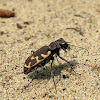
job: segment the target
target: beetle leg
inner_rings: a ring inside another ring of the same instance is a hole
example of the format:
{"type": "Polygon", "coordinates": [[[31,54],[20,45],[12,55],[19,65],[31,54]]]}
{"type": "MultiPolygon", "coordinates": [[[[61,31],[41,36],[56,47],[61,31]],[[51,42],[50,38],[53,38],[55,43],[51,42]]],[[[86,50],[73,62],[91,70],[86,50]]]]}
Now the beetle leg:
{"type": "MultiPolygon", "coordinates": [[[[57,58],[57,54],[55,55],[57,60],[57,61],[59,64],[60,66],[61,64],[57,58]]],[[[61,77],[61,72],[59,76],[59,81],[57,83],[60,81],[61,77]]]]}
{"type": "Polygon", "coordinates": [[[57,61],[59,64],[60,65],[61,64],[58,59],[57,57],[57,53],[55,56],[57,60],[57,61]]]}
{"type": "Polygon", "coordinates": [[[58,54],[57,54],[59,58],[66,62],[71,66],[71,70],[75,72],[72,66],[74,65],[70,64],[70,62],[69,62],[58,54]]]}
{"type": "Polygon", "coordinates": [[[53,76],[52,69],[53,64],[54,60],[54,57],[52,57],[51,60],[52,60],[51,65],[51,76],[53,76]]]}
{"type": "Polygon", "coordinates": [[[31,54],[35,53],[34,52],[34,50],[31,50],[31,54]]]}
{"type": "Polygon", "coordinates": [[[64,61],[71,65],[67,60],[62,57],[61,57],[59,53],[57,53],[57,56],[64,61]]]}
{"type": "Polygon", "coordinates": [[[51,65],[51,75],[53,78],[53,80],[56,92],[57,94],[56,85],[56,84],[54,80],[54,76],[52,70],[54,59],[54,57],[52,57],[51,60],[52,60],[51,65]]]}

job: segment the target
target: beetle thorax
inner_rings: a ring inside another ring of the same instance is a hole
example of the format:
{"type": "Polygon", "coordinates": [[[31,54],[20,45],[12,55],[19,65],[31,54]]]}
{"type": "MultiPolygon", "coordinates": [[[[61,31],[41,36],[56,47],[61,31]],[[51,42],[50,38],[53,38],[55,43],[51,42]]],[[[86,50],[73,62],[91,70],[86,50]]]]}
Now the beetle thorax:
{"type": "Polygon", "coordinates": [[[52,50],[60,49],[61,47],[56,41],[54,42],[52,42],[48,47],[52,50]]]}

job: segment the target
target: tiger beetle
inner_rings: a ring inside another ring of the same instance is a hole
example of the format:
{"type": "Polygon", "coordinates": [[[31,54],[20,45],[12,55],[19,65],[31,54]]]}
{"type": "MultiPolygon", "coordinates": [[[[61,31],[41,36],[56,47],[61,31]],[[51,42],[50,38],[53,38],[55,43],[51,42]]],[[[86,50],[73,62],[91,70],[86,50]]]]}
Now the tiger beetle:
{"type": "Polygon", "coordinates": [[[59,39],[49,44],[48,46],[44,46],[39,49],[38,50],[34,52],[35,51],[31,51],[32,55],[28,57],[26,61],[25,60],[24,70],[24,74],[27,74],[34,70],[36,68],[44,66],[46,64],[51,60],[52,62],[51,61],[51,66],[52,68],[52,64],[54,60],[54,55],[56,55],[61,59],[67,62],[68,64],[69,62],[62,57],[61,57],[59,52],[61,51],[59,50],[63,49],[65,52],[66,49],[70,49],[70,45],[68,43],[70,42],[67,42],[62,38],[59,39]]]}
{"type": "MultiPolygon", "coordinates": [[[[54,61],[54,56],[55,54],[57,58],[57,55],[60,59],[70,64],[71,65],[67,60],[60,56],[60,50],[63,49],[66,53],[66,49],[70,50],[70,46],[74,46],[75,45],[70,45],[68,41],[67,43],[63,38],[61,38],[53,42],[51,42],[48,46],[44,46],[39,49],[38,50],[34,52],[32,49],[31,54],[32,52],[31,56],[28,57],[25,62],[24,67],[24,74],[27,74],[31,72],[36,68],[37,69],[39,67],[41,67],[45,65],[50,61],[51,61],[51,69],[54,61]]],[[[32,82],[31,80],[30,84],[32,82]]],[[[28,86],[27,84],[26,88],[28,86]]],[[[71,68],[72,70],[72,67],[71,68]]]]}

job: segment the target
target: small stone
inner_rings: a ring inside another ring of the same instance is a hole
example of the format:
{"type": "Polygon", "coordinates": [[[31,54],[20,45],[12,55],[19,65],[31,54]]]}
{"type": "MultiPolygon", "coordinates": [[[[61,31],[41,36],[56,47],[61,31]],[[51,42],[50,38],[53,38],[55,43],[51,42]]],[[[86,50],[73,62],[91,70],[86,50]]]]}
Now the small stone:
{"type": "Polygon", "coordinates": [[[23,27],[19,24],[17,22],[17,28],[22,29],[23,27]]]}
{"type": "Polygon", "coordinates": [[[15,15],[16,14],[12,11],[7,10],[3,9],[0,9],[0,17],[8,18],[9,17],[14,17],[15,15]]]}
{"type": "Polygon", "coordinates": [[[30,38],[28,37],[24,37],[24,38],[27,42],[30,38]]]}
{"type": "Polygon", "coordinates": [[[61,89],[64,91],[67,89],[65,88],[61,89]]]}
{"type": "Polygon", "coordinates": [[[69,76],[63,75],[64,80],[65,78],[69,78],[69,76]]]}
{"type": "Polygon", "coordinates": [[[0,31],[0,35],[3,35],[5,33],[2,31],[0,31]]]}
{"type": "Polygon", "coordinates": [[[26,77],[23,77],[24,80],[26,77]]]}
{"type": "Polygon", "coordinates": [[[25,22],[23,23],[29,25],[29,22],[25,22]]]}

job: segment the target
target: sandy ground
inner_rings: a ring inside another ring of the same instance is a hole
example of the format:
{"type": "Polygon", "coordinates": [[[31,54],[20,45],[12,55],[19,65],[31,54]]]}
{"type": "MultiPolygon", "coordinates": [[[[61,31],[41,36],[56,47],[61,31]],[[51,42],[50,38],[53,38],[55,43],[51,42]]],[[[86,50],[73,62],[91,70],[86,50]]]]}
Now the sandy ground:
{"type": "Polygon", "coordinates": [[[7,9],[15,12],[17,17],[7,18],[0,18],[0,32],[4,34],[0,34],[0,100],[100,100],[100,1],[98,0],[40,0],[0,0],[0,9],[7,9]],[[35,51],[41,47],[45,45],[49,45],[53,41],[58,39],[62,38],[71,44],[77,46],[75,47],[71,46],[71,50],[66,53],[61,50],[61,55],[69,61],[73,66],[74,71],[71,70],[71,66],[58,58],[60,65],[55,58],[54,66],[52,70],[54,77],[54,82],[51,76],[50,63],[49,63],[44,67],[40,68],[33,72],[28,75],[23,74],[23,69],[24,63],[28,56],[31,55],[31,50],[35,51]],[[33,79],[32,83],[25,89],[24,87],[30,83],[31,79],[33,79]],[[21,29],[16,26],[19,24],[22,26],[21,29]],[[84,49],[77,47],[82,47],[87,49],[88,52],[84,49]]]}

